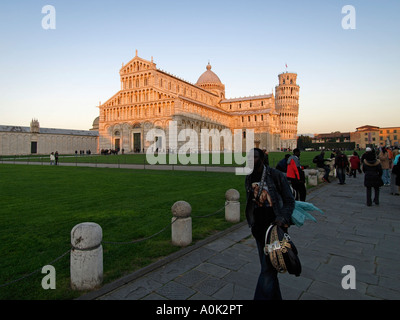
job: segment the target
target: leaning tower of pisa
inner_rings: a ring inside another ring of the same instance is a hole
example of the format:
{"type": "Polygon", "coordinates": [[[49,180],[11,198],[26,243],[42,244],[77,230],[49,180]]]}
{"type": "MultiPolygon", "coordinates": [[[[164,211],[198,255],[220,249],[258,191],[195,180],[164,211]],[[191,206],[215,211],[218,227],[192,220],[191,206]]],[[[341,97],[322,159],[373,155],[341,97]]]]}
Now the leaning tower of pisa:
{"type": "Polygon", "coordinates": [[[299,100],[299,87],[296,82],[298,74],[286,72],[278,75],[279,81],[279,85],[275,87],[275,107],[280,116],[280,122],[281,132],[280,136],[281,140],[281,148],[287,148],[294,149],[297,145],[297,126],[298,122],[299,100]]]}

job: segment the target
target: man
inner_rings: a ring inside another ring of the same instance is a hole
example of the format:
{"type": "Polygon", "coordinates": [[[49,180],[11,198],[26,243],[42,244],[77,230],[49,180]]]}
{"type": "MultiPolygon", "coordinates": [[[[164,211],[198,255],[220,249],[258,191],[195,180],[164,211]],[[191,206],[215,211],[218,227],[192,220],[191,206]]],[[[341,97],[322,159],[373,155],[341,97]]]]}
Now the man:
{"type": "Polygon", "coordinates": [[[297,148],[293,150],[293,155],[288,158],[287,165],[288,163],[287,172],[287,177],[290,181],[292,185],[293,189],[297,190],[297,194],[296,199],[298,196],[300,201],[306,201],[305,175],[303,169],[304,168],[300,164],[300,150],[297,148]]]}
{"type": "Polygon", "coordinates": [[[346,169],[349,165],[349,162],[347,156],[344,154],[339,150],[338,149],[335,159],[335,167],[337,172],[337,176],[339,180],[339,184],[343,185],[344,183],[345,185],[346,169]]]}
{"type": "Polygon", "coordinates": [[[314,158],[316,164],[318,168],[321,168],[325,170],[325,173],[322,179],[323,179],[323,181],[330,183],[329,179],[330,167],[324,163],[326,162],[324,161],[330,161],[330,159],[324,159],[324,151],[321,152],[321,153],[314,158]]]}
{"type": "Polygon", "coordinates": [[[284,158],[278,162],[277,167],[276,165],[276,169],[285,173],[287,172],[287,163],[288,159],[291,155],[290,154],[286,154],[284,158]]]}

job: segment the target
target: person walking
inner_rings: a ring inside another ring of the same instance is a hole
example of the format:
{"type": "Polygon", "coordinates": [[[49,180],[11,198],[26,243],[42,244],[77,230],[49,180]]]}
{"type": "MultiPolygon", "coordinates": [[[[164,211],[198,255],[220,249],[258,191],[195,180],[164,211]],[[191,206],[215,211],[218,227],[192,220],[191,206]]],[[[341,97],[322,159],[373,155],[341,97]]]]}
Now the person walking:
{"type": "Polygon", "coordinates": [[[386,148],[384,147],[382,147],[378,157],[382,167],[383,172],[382,177],[383,182],[384,186],[389,186],[390,184],[390,175],[389,171],[390,167],[390,158],[386,148]]]}
{"type": "Polygon", "coordinates": [[[344,183],[345,185],[346,171],[347,167],[348,169],[349,163],[347,156],[339,150],[338,150],[336,154],[337,154],[335,158],[335,167],[337,172],[337,176],[339,180],[339,184],[343,185],[344,183]]]}
{"type": "Polygon", "coordinates": [[[356,177],[356,172],[360,170],[360,159],[356,151],[354,151],[352,156],[351,156],[349,161],[350,163],[350,172],[349,177],[354,176],[355,179],[356,177]]]}
{"type": "Polygon", "coordinates": [[[303,169],[303,168],[300,164],[300,150],[297,148],[293,150],[293,155],[288,158],[287,165],[288,163],[287,170],[287,174],[286,172],[287,177],[290,181],[292,186],[296,191],[296,199],[305,202],[306,198],[305,175],[303,169]]]}
{"type": "Polygon", "coordinates": [[[370,149],[370,150],[365,153],[363,158],[364,158],[362,166],[364,174],[364,185],[366,189],[367,206],[372,206],[372,188],[374,188],[374,203],[379,206],[379,194],[380,188],[383,184],[382,175],[383,171],[379,159],[376,158],[375,152],[370,149]]]}
{"type": "Polygon", "coordinates": [[[254,295],[254,300],[281,300],[282,298],[277,273],[270,260],[264,253],[266,231],[271,224],[275,224],[286,230],[292,224],[291,216],[294,209],[295,203],[289,184],[284,174],[278,170],[269,167],[265,154],[261,149],[255,148],[249,152],[249,156],[254,157],[254,168],[251,174],[247,175],[245,181],[246,194],[247,198],[246,207],[246,218],[252,233],[256,241],[261,266],[261,270],[256,287],[254,295]]]}

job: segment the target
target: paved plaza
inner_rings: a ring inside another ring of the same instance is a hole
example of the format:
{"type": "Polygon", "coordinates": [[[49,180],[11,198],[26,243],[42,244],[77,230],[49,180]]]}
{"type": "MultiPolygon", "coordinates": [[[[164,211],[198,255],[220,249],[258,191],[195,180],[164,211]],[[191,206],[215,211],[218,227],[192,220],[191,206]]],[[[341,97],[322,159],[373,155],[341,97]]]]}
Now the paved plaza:
{"type": "MultiPolygon", "coordinates": [[[[317,222],[308,221],[300,228],[293,226],[288,230],[298,250],[303,270],[299,278],[289,274],[280,274],[279,279],[283,299],[292,300],[363,300],[400,299],[400,254],[398,249],[400,241],[400,197],[391,195],[388,187],[381,187],[380,205],[366,206],[365,189],[363,185],[363,174],[359,174],[356,178],[346,178],[346,185],[339,185],[335,180],[315,188],[307,195],[307,201],[312,203],[324,211],[324,215],[314,212],[317,222]],[[355,288],[344,289],[341,284],[351,283],[349,279],[350,274],[355,274],[355,288]],[[342,271],[343,266],[352,266],[355,272],[342,271]]],[[[105,285],[99,290],[84,295],[79,299],[122,300],[252,300],[260,269],[259,261],[255,242],[245,221],[227,230],[186,248],[156,263],[112,283],[105,285]]]]}

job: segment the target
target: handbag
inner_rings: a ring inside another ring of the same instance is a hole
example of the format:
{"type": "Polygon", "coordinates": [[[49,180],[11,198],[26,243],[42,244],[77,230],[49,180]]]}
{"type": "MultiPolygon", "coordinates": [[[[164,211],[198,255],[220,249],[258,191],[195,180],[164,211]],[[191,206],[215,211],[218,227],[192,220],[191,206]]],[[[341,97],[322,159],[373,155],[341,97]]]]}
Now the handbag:
{"type": "Polygon", "coordinates": [[[272,265],[279,273],[283,273],[287,272],[296,276],[300,275],[302,269],[301,267],[301,263],[298,257],[298,252],[295,246],[288,233],[283,231],[283,229],[276,225],[270,225],[266,233],[265,240],[264,254],[270,259],[272,265]]]}
{"type": "Polygon", "coordinates": [[[265,185],[265,181],[267,172],[267,168],[263,165],[263,171],[261,180],[258,184],[257,182],[252,183],[253,194],[254,196],[253,201],[257,206],[258,207],[271,207],[273,206],[272,199],[265,185]]]}

